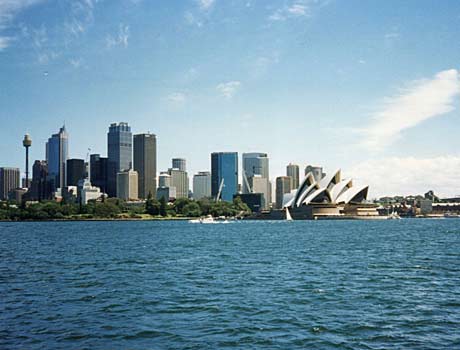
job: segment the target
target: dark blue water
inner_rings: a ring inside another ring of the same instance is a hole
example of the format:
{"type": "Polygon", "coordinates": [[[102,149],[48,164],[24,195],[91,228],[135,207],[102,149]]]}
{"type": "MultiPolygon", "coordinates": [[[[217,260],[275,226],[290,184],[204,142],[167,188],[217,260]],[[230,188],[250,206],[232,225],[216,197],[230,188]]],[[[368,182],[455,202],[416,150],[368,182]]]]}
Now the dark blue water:
{"type": "Polygon", "coordinates": [[[177,222],[0,223],[0,349],[218,349],[225,348],[258,349],[460,349],[460,220],[409,220],[395,221],[243,222],[230,224],[205,225],[177,222]]]}

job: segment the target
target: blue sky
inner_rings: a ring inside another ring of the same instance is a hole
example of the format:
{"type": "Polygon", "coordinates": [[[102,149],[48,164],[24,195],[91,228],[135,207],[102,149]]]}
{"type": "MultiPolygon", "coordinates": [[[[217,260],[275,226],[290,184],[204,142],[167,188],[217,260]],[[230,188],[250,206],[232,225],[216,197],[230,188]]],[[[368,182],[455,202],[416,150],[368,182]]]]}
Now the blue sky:
{"type": "Polygon", "coordinates": [[[32,159],[44,159],[45,140],[65,122],[70,135],[70,156],[83,159],[89,146],[93,153],[106,154],[106,133],[111,122],[128,121],[136,134],[151,131],[158,136],[158,170],[169,168],[171,157],[186,157],[190,174],[210,168],[210,153],[214,151],[269,152],[271,177],[283,175],[287,163],[323,165],[328,172],[341,167],[343,175],[371,184],[371,196],[419,193],[432,189],[444,196],[460,194],[460,130],[459,105],[460,83],[460,1],[405,1],[301,0],[270,1],[266,0],[205,0],[161,1],[135,0],[0,0],[0,112],[1,132],[0,165],[23,167],[22,136],[27,131],[33,137],[32,159]]]}

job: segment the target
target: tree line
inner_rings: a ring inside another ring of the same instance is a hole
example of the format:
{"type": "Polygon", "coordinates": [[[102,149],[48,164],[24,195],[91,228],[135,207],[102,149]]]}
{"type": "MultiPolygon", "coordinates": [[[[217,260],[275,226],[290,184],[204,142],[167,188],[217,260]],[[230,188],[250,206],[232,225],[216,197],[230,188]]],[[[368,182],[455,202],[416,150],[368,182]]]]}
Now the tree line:
{"type": "Polygon", "coordinates": [[[0,220],[18,221],[37,220],[69,220],[92,219],[127,219],[132,218],[137,219],[187,217],[197,217],[211,215],[215,217],[223,216],[227,217],[236,216],[247,216],[252,212],[247,205],[241,201],[240,197],[236,197],[233,202],[215,201],[209,198],[204,198],[196,201],[188,198],[181,198],[169,203],[163,198],[158,200],[149,195],[145,203],[134,204],[126,202],[117,198],[111,198],[107,199],[102,202],[90,201],[85,205],[75,203],[48,201],[30,203],[0,202],[0,220]]]}

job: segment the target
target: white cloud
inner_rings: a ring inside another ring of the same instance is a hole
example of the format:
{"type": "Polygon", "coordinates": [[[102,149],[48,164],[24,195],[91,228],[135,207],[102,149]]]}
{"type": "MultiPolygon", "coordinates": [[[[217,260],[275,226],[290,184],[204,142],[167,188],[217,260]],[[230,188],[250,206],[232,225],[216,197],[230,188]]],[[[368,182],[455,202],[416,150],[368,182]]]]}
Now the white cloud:
{"type": "Polygon", "coordinates": [[[236,81],[229,81],[231,82],[222,83],[218,84],[216,88],[224,98],[229,99],[233,97],[240,86],[242,82],[236,81]]]}
{"type": "Polygon", "coordinates": [[[112,48],[116,46],[121,46],[126,48],[128,45],[129,38],[130,34],[130,30],[128,25],[126,25],[120,24],[118,34],[114,36],[110,35],[109,34],[106,38],[106,44],[107,48],[112,48]]]}
{"type": "Polygon", "coordinates": [[[184,16],[186,22],[190,25],[195,25],[199,27],[202,27],[203,23],[200,19],[197,18],[194,14],[190,12],[186,12],[184,16]]]}
{"type": "Polygon", "coordinates": [[[183,104],[186,100],[187,98],[185,94],[180,92],[174,92],[167,96],[168,101],[174,104],[183,104]]]}
{"type": "Polygon", "coordinates": [[[289,18],[296,17],[303,17],[311,15],[311,6],[318,4],[318,1],[300,0],[296,0],[288,5],[283,6],[283,7],[278,9],[271,14],[268,19],[272,21],[283,21],[289,18]]]}
{"type": "Polygon", "coordinates": [[[375,113],[372,118],[373,120],[368,127],[361,130],[364,136],[363,145],[373,150],[381,150],[399,138],[404,130],[412,128],[429,119],[440,116],[454,110],[458,95],[460,94],[460,79],[459,72],[454,69],[439,72],[431,79],[426,79],[410,83],[406,88],[401,89],[397,95],[385,99],[380,110],[375,113]]]}
{"type": "Polygon", "coordinates": [[[82,63],[82,59],[80,58],[76,59],[75,57],[74,59],[70,59],[69,62],[73,67],[77,69],[81,67],[82,63]]]}
{"type": "Polygon", "coordinates": [[[356,165],[350,169],[346,171],[346,174],[370,185],[370,197],[377,197],[399,195],[423,194],[430,190],[443,197],[455,196],[460,194],[460,156],[452,155],[427,158],[405,157],[395,157],[369,160],[356,165]]]}
{"type": "Polygon", "coordinates": [[[0,51],[4,50],[8,47],[10,43],[14,38],[7,36],[1,35],[1,31],[5,30],[11,23],[16,15],[20,12],[31,6],[39,3],[45,0],[0,0],[0,51]]]}
{"type": "Polygon", "coordinates": [[[215,1],[216,0],[199,0],[197,1],[200,8],[200,9],[205,10],[206,10],[210,9],[213,5],[215,1]]]}

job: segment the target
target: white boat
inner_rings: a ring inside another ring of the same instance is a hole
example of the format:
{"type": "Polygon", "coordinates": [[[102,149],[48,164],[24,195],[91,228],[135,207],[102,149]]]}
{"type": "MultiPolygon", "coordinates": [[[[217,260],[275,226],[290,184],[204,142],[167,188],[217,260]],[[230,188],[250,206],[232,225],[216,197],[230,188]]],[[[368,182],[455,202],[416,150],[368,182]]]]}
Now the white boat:
{"type": "Polygon", "coordinates": [[[444,218],[460,218],[460,215],[450,212],[446,212],[444,215],[444,218]]]}
{"type": "Polygon", "coordinates": [[[292,221],[293,219],[290,213],[288,208],[286,206],[286,221],[292,221]]]}
{"type": "Polygon", "coordinates": [[[397,212],[393,211],[392,213],[388,215],[387,219],[396,220],[402,219],[401,218],[397,212]]]}

